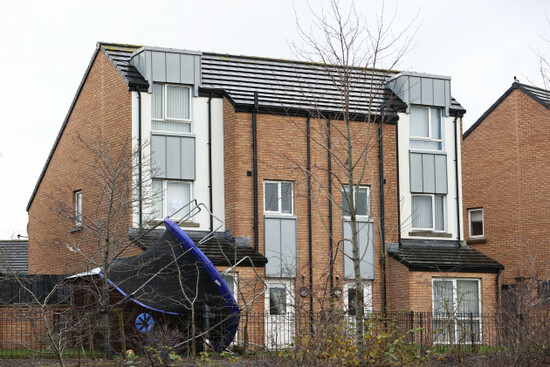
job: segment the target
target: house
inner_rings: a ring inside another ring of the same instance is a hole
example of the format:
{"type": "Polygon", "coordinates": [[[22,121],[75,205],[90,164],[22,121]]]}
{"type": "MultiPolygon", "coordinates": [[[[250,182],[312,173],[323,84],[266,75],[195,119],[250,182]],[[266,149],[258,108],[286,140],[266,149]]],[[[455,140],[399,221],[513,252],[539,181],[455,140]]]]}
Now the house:
{"type": "Polygon", "coordinates": [[[550,135],[550,91],[515,82],[463,135],[463,154],[464,226],[468,244],[506,266],[500,277],[500,286],[507,290],[528,280],[538,281],[538,291],[545,296],[550,272],[550,251],[546,243],[550,230],[546,222],[549,213],[549,202],[546,190],[550,184],[550,169],[547,164],[550,157],[548,142],[550,135]]]}
{"type": "MultiPolygon", "coordinates": [[[[346,307],[356,296],[350,252],[352,206],[357,220],[364,296],[368,310],[421,311],[447,311],[460,305],[462,312],[484,313],[495,307],[495,279],[503,266],[464,243],[462,219],[460,128],[465,109],[451,97],[451,77],[414,73],[352,68],[350,111],[351,148],[347,145],[342,99],[330,76],[337,66],[272,59],[130,45],[99,43],[29,202],[29,273],[64,273],[80,270],[71,260],[86,248],[75,248],[68,244],[83,235],[81,219],[95,207],[89,199],[94,188],[86,185],[90,167],[77,164],[86,158],[72,148],[75,136],[89,137],[100,132],[105,139],[129,150],[125,141],[131,139],[134,149],[141,149],[137,193],[140,198],[156,192],[159,196],[149,204],[136,199],[121,224],[130,232],[149,227],[193,199],[211,209],[214,217],[204,211],[180,224],[184,230],[203,235],[215,229],[217,239],[239,239],[240,247],[228,241],[227,245],[255,256],[255,265],[268,286],[264,301],[255,306],[273,316],[292,313],[290,305],[316,311],[320,294],[341,299],[346,307]],[[51,197],[62,198],[74,212],[71,221],[60,222],[51,212],[51,197]],[[346,153],[356,157],[357,176],[352,182],[345,173],[346,153]],[[353,202],[345,200],[351,189],[353,202]],[[219,227],[213,217],[223,220],[219,227]]],[[[237,284],[253,277],[251,267],[238,267],[235,275],[237,284]]]]}

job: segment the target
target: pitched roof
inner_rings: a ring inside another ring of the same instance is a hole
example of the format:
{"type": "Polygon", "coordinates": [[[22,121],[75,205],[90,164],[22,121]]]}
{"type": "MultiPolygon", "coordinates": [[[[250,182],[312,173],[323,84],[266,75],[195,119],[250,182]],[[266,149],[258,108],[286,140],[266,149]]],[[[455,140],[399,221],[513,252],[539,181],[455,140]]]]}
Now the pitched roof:
{"type": "Polygon", "coordinates": [[[515,81],[508,90],[486,111],[483,114],[463,135],[464,139],[483,122],[485,118],[495,110],[514,90],[519,89],[527,95],[546,108],[550,110],[550,91],[537,87],[519,83],[515,81]]]}
{"type": "MultiPolygon", "coordinates": [[[[205,232],[191,231],[186,232],[199,248],[212,262],[216,266],[231,266],[248,255],[252,261],[254,266],[258,266],[263,267],[268,261],[266,257],[248,245],[240,245],[235,243],[234,239],[229,239],[218,233],[214,237],[203,243],[199,244],[199,242],[206,234],[205,232]]],[[[136,242],[142,248],[147,248],[156,243],[165,231],[160,229],[145,232],[140,235],[138,231],[132,235],[137,238],[136,242]]],[[[244,261],[238,266],[247,267],[253,266],[249,261],[244,261]]]]}
{"type": "MultiPolygon", "coordinates": [[[[236,106],[254,105],[254,92],[258,92],[260,106],[275,109],[279,108],[307,110],[315,109],[325,112],[339,112],[343,103],[341,95],[335,87],[334,79],[338,74],[338,68],[330,66],[305,62],[253,57],[217,54],[213,53],[203,53],[201,58],[202,88],[218,90],[224,90],[229,96],[236,106]]],[[[398,72],[382,70],[372,70],[361,68],[353,68],[351,74],[354,79],[351,83],[351,112],[365,114],[369,112],[378,113],[380,109],[391,97],[391,93],[385,86],[385,81],[398,72]]]]}
{"type": "MultiPolygon", "coordinates": [[[[308,110],[314,109],[326,113],[341,113],[342,96],[335,86],[341,83],[332,79],[337,78],[341,69],[335,66],[299,61],[210,53],[203,53],[201,60],[202,82],[201,87],[205,89],[223,90],[237,107],[254,106],[254,92],[258,92],[259,105],[267,109],[308,110]]],[[[369,113],[378,114],[387,102],[396,98],[386,86],[386,81],[399,73],[392,70],[376,70],[356,67],[351,69],[352,77],[350,99],[352,113],[363,115],[369,113]]],[[[451,107],[455,112],[464,113],[464,108],[452,98],[451,107]]]]}
{"type": "Polygon", "coordinates": [[[141,46],[125,44],[103,43],[99,43],[98,46],[105,54],[123,78],[130,89],[138,89],[145,92],[148,88],[148,83],[132,64],[130,64],[130,60],[133,53],[141,48],[141,46]]]}
{"type": "Polygon", "coordinates": [[[2,240],[0,243],[0,272],[8,274],[15,273],[21,273],[26,274],[28,270],[28,240],[2,240]]]}
{"type": "Polygon", "coordinates": [[[412,271],[430,271],[492,273],[496,273],[504,268],[501,264],[473,248],[469,246],[441,245],[430,245],[419,243],[410,243],[393,250],[388,251],[389,255],[406,266],[412,271]]]}

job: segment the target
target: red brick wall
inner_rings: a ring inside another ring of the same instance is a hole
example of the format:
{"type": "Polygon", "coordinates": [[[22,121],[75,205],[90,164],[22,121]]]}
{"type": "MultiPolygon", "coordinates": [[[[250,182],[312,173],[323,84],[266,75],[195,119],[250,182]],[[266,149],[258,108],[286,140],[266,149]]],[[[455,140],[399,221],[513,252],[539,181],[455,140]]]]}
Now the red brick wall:
{"type": "MultiPolygon", "coordinates": [[[[307,162],[306,117],[257,114],[258,150],[259,250],[264,253],[263,180],[288,180],[294,182],[294,213],[297,218],[297,269],[296,290],[303,286],[309,286],[308,221],[307,177],[305,171],[307,162]]],[[[224,101],[225,186],[226,227],[235,236],[245,236],[250,238],[253,245],[253,177],[247,175],[247,171],[252,171],[252,117],[250,113],[236,113],[228,101],[224,101]]],[[[327,189],[327,151],[322,145],[326,140],[326,120],[311,119],[311,165],[313,174],[312,207],[313,282],[316,294],[322,294],[329,290],[329,223],[327,189]]],[[[381,309],[381,288],[382,270],[378,264],[382,247],[380,240],[379,223],[378,139],[377,124],[353,123],[356,135],[354,154],[358,158],[362,146],[368,144],[368,161],[365,165],[364,175],[361,179],[362,184],[371,186],[370,205],[375,224],[375,246],[376,272],[373,293],[374,309],[381,309]]],[[[395,125],[384,125],[384,144],[386,189],[387,241],[397,240],[397,185],[395,143],[395,125]]],[[[343,121],[332,121],[332,147],[340,159],[344,154],[345,142],[337,132],[343,128],[343,121]]],[[[334,251],[337,243],[342,237],[342,213],[338,205],[333,205],[334,251]]],[[[342,268],[343,258],[341,252],[336,259],[334,284],[342,286],[344,282],[342,268]]],[[[340,186],[335,178],[333,184],[333,193],[336,200],[341,201],[340,186]]],[[[332,167],[344,184],[348,182],[338,168],[338,164],[333,157],[332,167]]]]}
{"type": "Polygon", "coordinates": [[[550,111],[519,90],[514,90],[483,122],[464,139],[462,151],[464,216],[465,238],[469,239],[468,216],[467,208],[483,207],[484,213],[486,242],[471,245],[503,264],[506,268],[502,275],[501,284],[514,283],[516,277],[535,277],[539,279],[548,277],[550,269],[550,248],[548,244],[550,233],[548,222],[550,215],[548,192],[550,185],[550,151],[547,146],[550,135],[550,111]]]}
{"type": "MultiPolygon", "coordinates": [[[[90,162],[91,156],[90,150],[84,149],[76,141],[77,135],[88,141],[96,141],[101,133],[104,142],[109,142],[114,154],[131,154],[131,95],[122,78],[103,53],[99,52],[96,57],[66,126],[48,166],[29,211],[29,273],[59,274],[76,272],[94,266],[87,261],[83,261],[83,257],[67,250],[65,244],[82,248],[84,252],[97,258],[98,252],[96,246],[83,236],[85,231],[72,231],[74,220],[63,220],[56,212],[59,207],[64,206],[73,207],[73,191],[82,190],[84,215],[99,219],[104,218],[105,207],[97,208],[98,215],[95,214],[96,206],[95,200],[101,192],[90,181],[98,171],[82,162],[90,162]]],[[[117,220],[121,232],[126,231],[131,222],[131,213],[125,210],[117,220]]]]}

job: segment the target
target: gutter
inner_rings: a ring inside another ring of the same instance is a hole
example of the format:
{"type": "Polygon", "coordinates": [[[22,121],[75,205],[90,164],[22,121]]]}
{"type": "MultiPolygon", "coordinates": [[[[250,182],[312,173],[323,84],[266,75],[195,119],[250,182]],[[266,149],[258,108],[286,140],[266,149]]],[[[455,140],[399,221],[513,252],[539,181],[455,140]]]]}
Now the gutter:
{"type": "MultiPolygon", "coordinates": [[[[212,165],[212,119],[211,102],[213,97],[213,93],[211,91],[208,101],[208,158],[209,180],[209,207],[212,213],[214,212],[213,204],[213,200],[212,165]]],[[[210,223],[209,225],[210,231],[213,231],[213,217],[214,216],[210,215],[210,223]]]]}
{"type": "Polygon", "coordinates": [[[258,212],[258,169],[257,136],[257,122],[258,100],[258,94],[257,90],[254,94],[254,108],[252,112],[252,137],[253,159],[253,210],[254,222],[253,226],[254,234],[254,248],[257,252],[259,248],[259,243],[258,212]]]}
{"type": "Polygon", "coordinates": [[[455,174],[456,196],[456,204],[457,226],[457,246],[460,246],[461,239],[460,226],[461,228],[460,213],[461,208],[460,207],[459,184],[459,180],[458,176],[459,172],[458,165],[458,139],[457,124],[458,114],[456,114],[454,120],[454,129],[455,151],[455,174]]]}

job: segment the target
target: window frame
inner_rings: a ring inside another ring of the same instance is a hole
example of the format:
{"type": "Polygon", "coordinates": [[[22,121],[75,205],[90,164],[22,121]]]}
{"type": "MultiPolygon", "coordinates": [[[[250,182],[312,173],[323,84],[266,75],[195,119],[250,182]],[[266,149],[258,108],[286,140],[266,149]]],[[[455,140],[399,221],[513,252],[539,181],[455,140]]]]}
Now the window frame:
{"type": "MultiPolygon", "coordinates": [[[[352,197],[355,203],[357,197],[355,191],[356,187],[359,190],[363,189],[367,189],[366,201],[367,201],[365,206],[367,211],[366,215],[356,213],[356,220],[362,222],[371,222],[370,213],[370,205],[371,201],[370,199],[371,189],[370,185],[352,185],[353,192],[352,193],[352,197]]],[[[346,215],[346,211],[344,209],[344,193],[346,188],[350,188],[350,184],[346,185],[342,185],[342,216],[345,221],[349,221],[351,216],[350,215],[346,215]]],[[[357,204],[356,207],[357,210],[357,204]]]]}
{"type": "Polygon", "coordinates": [[[484,211],[483,207],[480,207],[476,208],[469,208],[468,211],[469,237],[471,238],[482,238],[485,236],[484,227],[484,211]],[[481,211],[481,225],[482,233],[479,235],[473,235],[472,232],[472,212],[476,212],[474,211],[481,211]]]}
{"type": "MultiPolygon", "coordinates": [[[[479,331],[478,340],[473,343],[477,344],[481,344],[483,340],[482,306],[481,283],[481,278],[450,278],[434,277],[432,280],[432,306],[433,322],[438,321],[448,322],[451,316],[450,322],[452,322],[454,328],[453,343],[459,343],[461,331],[459,326],[472,320],[477,322],[479,326],[479,331]],[[458,306],[458,291],[457,282],[460,281],[472,281],[477,283],[477,300],[479,312],[478,314],[461,314],[457,312],[458,306]],[[452,282],[453,298],[453,305],[451,310],[447,311],[435,311],[434,283],[438,281],[443,282],[452,282]]],[[[442,341],[436,342],[437,334],[434,327],[434,343],[441,344],[450,344],[451,340],[442,341]]],[[[467,340],[466,343],[471,343],[471,340],[467,340]]]]}
{"type": "Polygon", "coordinates": [[[448,195],[437,194],[415,193],[411,195],[411,227],[413,231],[431,231],[436,232],[443,233],[447,230],[446,212],[447,208],[446,197],[448,195]],[[413,206],[413,198],[416,196],[428,196],[432,198],[431,203],[432,203],[431,207],[432,215],[432,228],[425,227],[414,227],[413,217],[415,214],[415,209],[413,206]],[[435,204],[435,197],[442,197],[443,207],[443,229],[436,229],[435,204]]]}
{"type": "Polygon", "coordinates": [[[162,109],[161,107],[162,117],[158,118],[153,117],[152,108],[153,110],[153,100],[151,103],[151,131],[153,134],[160,135],[172,134],[179,135],[189,135],[194,133],[194,127],[192,121],[193,112],[192,99],[192,90],[191,86],[174,84],[166,83],[153,83],[162,86],[162,109]],[[188,90],[189,119],[181,119],[169,117],[167,115],[167,92],[169,87],[184,88],[188,90]],[[153,126],[153,121],[178,123],[185,124],[189,125],[189,131],[185,132],[162,130],[155,129],[153,126]]]}
{"type": "Polygon", "coordinates": [[[426,109],[428,112],[428,137],[420,136],[416,136],[412,135],[411,130],[411,114],[409,110],[409,146],[411,151],[430,152],[445,152],[444,141],[444,132],[443,125],[444,127],[443,119],[444,117],[442,108],[426,106],[418,105],[414,105],[409,108],[426,109]],[[439,128],[441,137],[438,139],[433,139],[432,116],[432,110],[439,110],[440,116],[440,121],[439,128]],[[440,149],[420,148],[410,146],[410,140],[419,141],[432,142],[436,142],[440,143],[441,147],[440,149]]]}
{"type": "MultiPolygon", "coordinates": [[[[373,297],[372,291],[373,281],[371,280],[362,280],[363,293],[364,309],[364,315],[366,316],[373,311],[372,297],[373,297]]],[[[343,300],[346,312],[349,317],[355,317],[356,313],[354,306],[349,304],[349,293],[350,289],[355,290],[355,281],[351,280],[344,283],[343,296],[343,300]]]]}
{"type": "MultiPolygon", "coordinates": [[[[189,185],[189,197],[191,202],[194,198],[193,191],[193,181],[180,180],[158,179],[152,179],[152,181],[156,181],[161,182],[162,186],[162,192],[160,193],[162,196],[162,210],[161,217],[156,216],[156,211],[155,204],[153,204],[152,213],[153,211],[153,220],[162,220],[166,217],[173,214],[168,212],[167,201],[167,189],[168,183],[183,183],[189,185]]],[[[193,218],[188,218],[186,221],[193,222],[193,218]]],[[[180,220],[182,218],[172,217],[176,220],[180,220]]],[[[154,191],[154,187],[153,186],[153,195],[157,195],[154,191]]],[[[190,205],[189,210],[193,209],[190,205]]]]}
{"type": "Polygon", "coordinates": [[[83,225],[82,201],[82,190],[81,189],[73,191],[73,199],[74,213],[75,217],[74,218],[74,222],[75,226],[80,227],[83,225]]]}
{"type": "Polygon", "coordinates": [[[263,203],[264,215],[269,216],[294,216],[294,181],[278,180],[264,180],[263,185],[263,203]],[[278,210],[276,211],[267,210],[266,199],[266,184],[277,184],[277,202],[278,210]],[[282,212],[282,183],[289,183],[291,188],[290,193],[290,213],[286,213],[282,212]]]}

